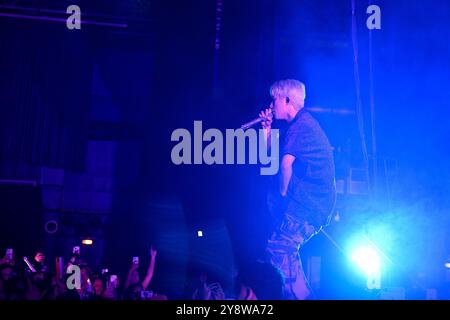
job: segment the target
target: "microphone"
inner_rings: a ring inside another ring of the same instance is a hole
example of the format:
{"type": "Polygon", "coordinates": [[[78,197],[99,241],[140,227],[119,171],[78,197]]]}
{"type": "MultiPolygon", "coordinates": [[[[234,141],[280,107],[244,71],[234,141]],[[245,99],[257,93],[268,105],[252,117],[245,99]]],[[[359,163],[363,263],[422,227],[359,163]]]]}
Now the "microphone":
{"type": "Polygon", "coordinates": [[[240,127],[241,129],[246,130],[261,122],[265,121],[271,118],[272,116],[272,110],[267,117],[259,117],[252,120],[244,124],[240,127]]]}

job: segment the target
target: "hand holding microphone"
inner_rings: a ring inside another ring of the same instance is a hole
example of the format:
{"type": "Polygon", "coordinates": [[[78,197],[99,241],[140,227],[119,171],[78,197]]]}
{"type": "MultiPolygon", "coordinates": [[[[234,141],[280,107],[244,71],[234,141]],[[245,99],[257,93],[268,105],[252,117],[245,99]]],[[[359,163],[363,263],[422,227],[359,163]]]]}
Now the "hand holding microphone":
{"type": "Polygon", "coordinates": [[[273,120],[273,116],[272,109],[268,108],[260,112],[259,117],[263,119],[261,122],[263,129],[270,129],[273,120]]]}
{"type": "Polygon", "coordinates": [[[241,126],[241,129],[245,130],[250,128],[259,123],[262,123],[263,128],[266,129],[266,128],[270,129],[273,118],[272,109],[268,108],[260,112],[259,117],[251,121],[246,123],[241,126]]]}

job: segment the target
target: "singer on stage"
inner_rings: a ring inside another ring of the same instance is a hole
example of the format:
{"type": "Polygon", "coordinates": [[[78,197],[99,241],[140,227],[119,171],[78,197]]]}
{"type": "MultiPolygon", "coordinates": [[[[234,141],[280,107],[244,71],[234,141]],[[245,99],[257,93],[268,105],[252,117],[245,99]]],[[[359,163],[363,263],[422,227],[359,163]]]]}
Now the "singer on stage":
{"type": "Polygon", "coordinates": [[[272,101],[270,108],[261,112],[260,117],[266,119],[261,123],[269,136],[272,119],[288,121],[288,127],[282,141],[280,154],[281,162],[278,181],[272,185],[275,192],[269,192],[268,202],[269,210],[275,218],[276,228],[268,241],[266,251],[269,261],[282,272],[285,279],[285,298],[299,300],[308,298],[311,292],[306,280],[299,254],[299,248],[329,222],[334,206],[336,197],[335,180],[335,173],[332,148],[324,132],[318,123],[309,112],[304,109],[305,87],[300,81],[288,79],[279,81],[273,84],[270,90],[272,101]]]}

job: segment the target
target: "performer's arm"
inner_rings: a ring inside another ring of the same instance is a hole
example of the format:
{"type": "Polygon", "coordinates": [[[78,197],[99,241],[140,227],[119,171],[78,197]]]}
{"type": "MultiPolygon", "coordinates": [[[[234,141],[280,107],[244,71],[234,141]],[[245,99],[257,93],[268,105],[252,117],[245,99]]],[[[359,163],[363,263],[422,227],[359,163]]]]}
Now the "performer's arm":
{"type": "Polygon", "coordinates": [[[272,116],[272,112],[270,108],[269,108],[260,112],[259,117],[268,119],[266,120],[261,123],[264,130],[264,134],[265,140],[267,144],[267,149],[268,151],[271,147],[271,125],[273,117],[272,116]]]}
{"type": "Polygon", "coordinates": [[[295,158],[294,156],[289,154],[285,154],[282,159],[281,168],[281,174],[280,179],[281,177],[280,186],[280,192],[283,197],[286,196],[290,180],[291,180],[292,172],[292,167],[294,160],[295,162],[295,158]]]}
{"type": "Polygon", "coordinates": [[[266,144],[267,148],[268,151],[271,147],[271,129],[269,128],[264,128],[264,131],[263,131],[266,144]]]}

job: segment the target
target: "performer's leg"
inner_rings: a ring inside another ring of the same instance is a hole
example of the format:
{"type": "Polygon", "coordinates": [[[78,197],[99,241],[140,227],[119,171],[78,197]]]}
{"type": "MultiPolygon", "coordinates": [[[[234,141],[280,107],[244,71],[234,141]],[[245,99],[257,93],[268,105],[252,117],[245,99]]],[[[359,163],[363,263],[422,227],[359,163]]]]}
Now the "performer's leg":
{"type": "Polygon", "coordinates": [[[307,298],[310,293],[302,266],[301,260],[298,251],[301,245],[309,239],[315,232],[315,228],[306,222],[299,222],[289,215],[285,214],[279,230],[273,234],[267,245],[267,251],[270,262],[280,270],[285,279],[285,294],[287,299],[295,299],[302,300],[307,298]]]}

